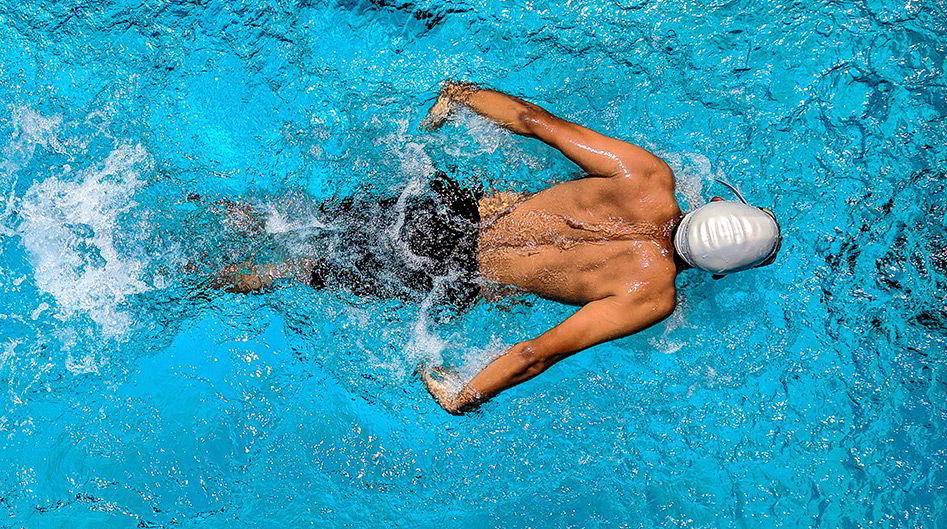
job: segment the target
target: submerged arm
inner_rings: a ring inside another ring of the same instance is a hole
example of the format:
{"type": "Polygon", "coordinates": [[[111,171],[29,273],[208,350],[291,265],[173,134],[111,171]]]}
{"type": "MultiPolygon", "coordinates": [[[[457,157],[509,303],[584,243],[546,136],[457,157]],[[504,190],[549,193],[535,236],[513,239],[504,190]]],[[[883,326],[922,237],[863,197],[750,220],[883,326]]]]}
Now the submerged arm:
{"type": "Polygon", "coordinates": [[[538,106],[518,98],[492,90],[480,89],[472,84],[447,81],[441,91],[440,96],[422,125],[433,128],[441,125],[454,105],[464,105],[483,116],[515,133],[539,139],[557,149],[591,175],[602,176],[620,176],[647,175],[670,171],[663,160],[637,145],[606,136],[579,125],[555,116],[538,106]]]}
{"type": "Polygon", "coordinates": [[[610,297],[587,304],[566,320],[537,338],[516,344],[507,352],[494,360],[455,394],[451,394],[442,381],[437,380],[429,370],[422,373],[424,383],[430,393],[446,411],[456,415],[471,410],[502,391],[535,377],[559,361],[575,353],[598,344],[632,334],[648,327],[663,319],[674,309],[673,295],[659,298],[643,298],[634,296],[610,297]]]}

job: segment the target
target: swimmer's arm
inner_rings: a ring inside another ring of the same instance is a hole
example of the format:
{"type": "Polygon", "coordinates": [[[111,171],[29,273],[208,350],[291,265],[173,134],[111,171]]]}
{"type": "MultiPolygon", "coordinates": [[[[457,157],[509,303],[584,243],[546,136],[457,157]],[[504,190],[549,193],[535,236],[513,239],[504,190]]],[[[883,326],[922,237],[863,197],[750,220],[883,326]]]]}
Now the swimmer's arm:
{"type": "Polygon", "coordinates": [[[422,375],[426,388],[444,409],[453,414],[460,414],[471,410],[502,391],[533,378],[564,358],[595,345],[632,334],[651,326],[668,316],[674,309],[674,299],[673,295],[660,297],[614,296],[587,304],[563,322],[535,339],[517,344],[504,354],[493,361],[454,395],[450,395],[444,383],[438,380],[427,370],[422,375]]]}
{"type": "Polygon", "coordinates": [[[439,126],[446,117],[451,104],[461,104],[515,133],[539,139],[560,151],[590,175],[607,177],[614,176],[649,176],[658,175],[670,177],[670,169],[663,160],[646,150],[634,144],[609,137],[555,116],[539,106],[515,97],[491,90],[479,89],[472,84],[447,81],[437,102],[431,110],[424,124],[431,127],[439,126]]]}

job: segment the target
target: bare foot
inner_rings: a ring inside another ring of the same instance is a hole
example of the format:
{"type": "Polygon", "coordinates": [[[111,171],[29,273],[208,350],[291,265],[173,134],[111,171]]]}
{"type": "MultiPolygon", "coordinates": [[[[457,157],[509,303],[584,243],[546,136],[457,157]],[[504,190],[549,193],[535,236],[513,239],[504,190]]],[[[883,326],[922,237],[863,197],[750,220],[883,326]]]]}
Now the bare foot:
{"type": "Polygon", "coordinates": [[[221,270],[211,283],[212,288],[222,288],[228,292],[245,294],[247,293],[256,292],[268,287],[272,284],[272,278],[264,270],[260,270],[257,266],[248,261],[236,263],[227,266],[221,270]]]}
{"type": "Polygon", "coordinates": [[[224,199],[216,202],[210,209],[216,213],[223,214],[225,220],[230,227],[243,231],[248,234],[258,234],[263,232],[265,228],[265,222],[259,216],[250,204],[241,202],[236,202],[224,199]]]}

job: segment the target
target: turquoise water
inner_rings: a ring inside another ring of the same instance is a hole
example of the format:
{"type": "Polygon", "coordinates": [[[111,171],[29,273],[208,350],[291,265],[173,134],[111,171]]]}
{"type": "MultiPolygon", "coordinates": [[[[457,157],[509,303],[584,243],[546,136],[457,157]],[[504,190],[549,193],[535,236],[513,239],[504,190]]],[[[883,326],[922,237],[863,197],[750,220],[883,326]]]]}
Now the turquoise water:
{"type": "Polygon", "coordinates": [[[757,2],[399,2],[6,2],[0,11],[0,527],[238,527],[947,527],[947,335],[947,147],[947,13],[938,2],[761,4],[757,2]],[[680,306],[672,318],[639,335],[591,349],[495,399],[476,414],[457,419],[438,409],[412,372],[421,361],[444,361],[470,373],[506,347],[541,332],[571,313],[568,307],[524,296],[452,316],[429,297],[423,303],[385,302],[295,286],[252,297],[218,293],[201,282],[213,269],[244,258],[273,259],[310,250],[308,236],[323,229],[314,205],[357,193],[396,196],[447,168],[466,181],[503,189],[534,190],[575,176],[576,168],[539,142],[513,137],[466,113],[435,134],[418,131],[418,123],[444,77],[469,79],[528,98],[569,119],[641,144],[665,157],[675,170],[682,204],[694,206],[724,191],[711,178],[724,176],[782,219],[785,242],[777,265],[716,280],[691,272],[678,279],[680,306]],[[220,200],[242,201],[261,213],[263,231],[254,236],[215,210],[220,200]]]}

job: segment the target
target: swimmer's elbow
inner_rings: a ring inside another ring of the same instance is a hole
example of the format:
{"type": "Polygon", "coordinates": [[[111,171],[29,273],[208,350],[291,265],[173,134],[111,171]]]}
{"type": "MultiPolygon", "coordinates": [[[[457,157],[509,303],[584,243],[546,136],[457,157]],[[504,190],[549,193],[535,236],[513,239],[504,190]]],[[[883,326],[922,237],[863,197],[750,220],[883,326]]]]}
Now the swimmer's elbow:
{"type": "Polygon", "coordinates": [[[528,341],[518,345],[515,352],[517,360],[516,367],[512,374],[514,379],[518,381],[525,381],[539,375],[559,360],[559,356],[549,354],[540,349],[534,341],[528,341]]]}
{"type": "Polygon", "coordinates": [[[542,131],[549,127],[545,123],[551,116],[549,113],[537,107],[524,106],[516,115],[516,121],[513,125],[512,129],[515,133],[535,137],[539,137],[542,131]]]}

